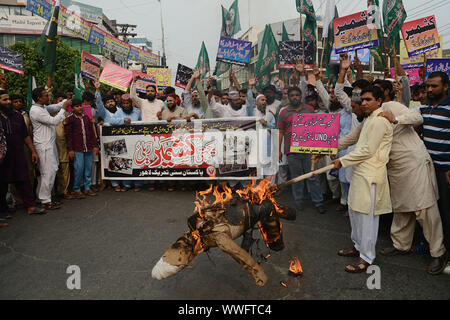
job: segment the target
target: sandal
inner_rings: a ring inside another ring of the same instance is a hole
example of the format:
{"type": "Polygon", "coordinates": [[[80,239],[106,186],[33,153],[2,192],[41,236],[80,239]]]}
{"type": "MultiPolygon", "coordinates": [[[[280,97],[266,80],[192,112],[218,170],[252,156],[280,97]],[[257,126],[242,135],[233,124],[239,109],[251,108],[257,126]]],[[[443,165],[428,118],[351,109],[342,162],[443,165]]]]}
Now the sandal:
{"type": "Polygon", "coordinates": [[[366,272],[367,269],[370,264],[364,260],[360,258],[358,258],[355,262],[345,267],[345,271],[351,273],[361,273],[366,272]]]}
{"type": "Polygon", "coordinates": [[[6,220],[2,218],[0,218],[0,227],[7,227],[8,225],[8,223],[4,222],[2,222],[6,220]]]}
{"type": "Polygon", "coordinates": [[[117,192],[121,192],[121,187],[120,186],[116,186],[115,188],[114,186],[114,191],[117,192]]]}
{"type": "Polygon", "coordinates": [[[42,203],[42,207],[46,210],[53,210],[60,209],[61,207],[61,206],[54,203],[42,203]]]}
{"type": "Polygon", "coordinates": [[[31,212],[27,211],[29,215],[33,215],[34,214],[38,215],[42,215],[47,213],[45,209],[44,208],[34,207],[34,208],[31,212]]]}
{"type": "Polygon", "coordinates": [[[85,195],[80,191],[75,192],[75,191],[72,193],[73,199],[85,199],[85,195]]]}
{"type": "Polygon", "coordinates": [[[340,256],[349,257],[359,257],[360,254],[358,250],[357,251],[355,247],[351,247],[353,248],[343,249],[338,251],[338,255],[340,256]]]}
{"type": "Polygon", "coordinates": [[[391,247],[385,248],[381,250],[380,251],[379,253],[385,256],[393,256],[409,254],[410,252],[409,250],[405,251],[399,250],[393,246],[391,247]]]}

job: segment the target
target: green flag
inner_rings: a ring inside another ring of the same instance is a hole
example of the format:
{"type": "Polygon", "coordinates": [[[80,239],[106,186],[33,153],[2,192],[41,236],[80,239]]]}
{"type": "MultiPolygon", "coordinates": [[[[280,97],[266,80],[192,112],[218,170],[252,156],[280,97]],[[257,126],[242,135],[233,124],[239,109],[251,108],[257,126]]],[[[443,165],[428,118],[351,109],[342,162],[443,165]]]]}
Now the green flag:
{"type": "MultiPolygon", "coordinates": [[[[225,73],[230,70],[230,65],[227,63],[222,62],[218,61],[216,64],[215,69],[213,75],[218,76],[219,76],[225,73]]],[[[229,13],[223,6],[221,6],[222,10],[222,23],[221,36],[227,37],[231,37],[231,35],[227,33],[227,26],[226,24],[229,13]]]]}
{"type": "Polygon", "coordinates": [[[59,0],[55,0],[55,7],[53,8],[52,17],[44,29],[39,42],[35,50],[40,55],[44,58],[43,65],[46,70],[51,74],[56,70],[56,41],[58,25],[59,10],[60,2],[59,0]]]}
{"type": "MultiPolygon", "coordinates": [[[[230,36],[231,37],[238,33],[241,30],[239,13],[238,4],[238,0],[235,0],[228,10],[226,11],[225,9],[225,27],[226,35],[230,36]]],[[[221,11],[224,12],[224,9],[221,11]]]]}
{"type": "Polygon", "coordinates": [[[85,87],[82,76],[80,70],[80,66],[78,61],[76,60],[74,61],[75,75],[75,79],[74,94],[75,98],[82,100],[82,96],[85,91],[85,87]]]}
{"type": "Polygon", "coordinates": [[[36,82],[34,76],[29,75],[28,79],[28,83],[27,100],[27,107],[26,111],[28,114],[31,107],[34,102],[32,98],[32,92],[37,86],[36,87],[36,82]]]}
{"type": "Polygon", "coordinates": [[[270,84],[271,77],[271,73],[274,69],[274,67],[277,63],[278,45],[272,31],[270,25],[266,25],[263,37],[260,48],[258,59],[255,66],[255,74],[258,79],[256,86],[257,89],[261,89],[265,87],[270,84]]]}
{"type": "Polygon", "coordinates": [[[385,65],[383,57],[383,32],[381,22],[381,12],[379,4],[379,0],[368,0],[367,2],[369,19],[373,21],[376,26],[379,44],[378,46],[370,48],[371,55],[378,64],[382,66],[382,69],[384,69],[385,65]]]}
{"type": "Polygon", "coordinates": [[[383,5],[383,16],[384,32],[388,35],[387,39],[386,48],[387,53],[392,54],[394,47],[398,48],[400,41],[400,31],[407,16],[406,12],[403,5],[402,0],[384,0],[383,5]]]}
{"type": "Polygon", "coordinates": [[[197,63],[196,68],[200,68],[201,78],[204,79],[208,76],[208,74],[210,71],[210,66],[209,59],[206,47],[203,41],[202,40],[202,44],[197,63]]]}
{"type": "MultiPolygon", "coordinates": [[[[333,19],[329,24],[328,29],[328,33],[325,42],[322,65],[326,65],[326,75],[328,78],[334,69],[330,68],[330,59],[334,43],[333,19]]],[[[335,7],[334,12],[334,18],[338,18],[339,16],[338,12],[337,7],[335,7]]]]}
{"type": "Polygon", "coordinates": [[[313,62],[316,62],[316,55],[315,53],[317,49],[317,42],[316,35],[317,25],[315,11],[311,0],[296,0],[297,11],[302,14],[306,14],[306,19],[303,28],[303,37],[304,41],[312,41],[314,46],[313,62]]]}

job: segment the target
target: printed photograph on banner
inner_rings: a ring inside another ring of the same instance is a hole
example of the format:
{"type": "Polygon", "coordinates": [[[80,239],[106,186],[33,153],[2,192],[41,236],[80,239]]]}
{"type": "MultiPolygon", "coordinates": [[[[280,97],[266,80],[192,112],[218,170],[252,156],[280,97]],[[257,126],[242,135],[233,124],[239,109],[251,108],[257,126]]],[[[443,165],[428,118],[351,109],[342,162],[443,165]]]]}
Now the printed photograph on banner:
{"type": "Polygon", "coordinates": [[[333,21],[334,38],[334,42],[337,54],[376,46],[379,44],[377,30],[373,21],[373,19],[368,19],[367,11],[364,11],[339,18],[335,18],[333,21]]]}
{"type": "Polygon", "coordinates": [[[292,123],[291,147],[290,151],[294,153],[332,154],[336,156],[338,149],[338,144],[340,120],[340,113],[332,113],[330,114],[299,114],[298,117],[294,117],[292,123]]]}
{"type": "Polygon", "coordinates": [[[108,164],[108,171],[121,174],[129,175],[131,176],[133,171],[132,168],[132,159],[123,158],[115,157],[109,157],[108,164]]]}
{"type": "Polygon", "coordinates": [[[422,54],[429,51],[435,50],[440,48],[440,39],[436,23],[436,19],[434,15],[412,21],[404,22],[401,32],[409,57],[422,54]]]}
{"type": "Polygon", "coordinates": [[[87,21],[80,17],[75,13],[62,6],[60,6],[58,26],[60,28],[64,28],[69,31],[76,36],[87,41],[89,40],[89,36],[91,28],[91,24],[87,21]]]}
{"type": "Polygon", "coordinates": [[[103,144],[104,148],[104,152],[106,156],[117,156],[122,154],[126,154],[128,152],[125,139],[120,139],[111,142],[105,143],[103,144]]]}
{"type": "MultiPolygon", "coordinates": [[[[358,58],[360,61],[362,65],[369,65],[370,63],[370,49],[359,49],[361,50],[357,50],[358,54],[358,58]]],[[[330,63],[333,64],[339,64],[340,62],[339,54],[336,54],[336,51],[333,45],[332,51],[330,57],[330,63]]],[[[355,58],[355,52],[357,51],[350,51],[346,53],[352,62],[355,58]]]]}

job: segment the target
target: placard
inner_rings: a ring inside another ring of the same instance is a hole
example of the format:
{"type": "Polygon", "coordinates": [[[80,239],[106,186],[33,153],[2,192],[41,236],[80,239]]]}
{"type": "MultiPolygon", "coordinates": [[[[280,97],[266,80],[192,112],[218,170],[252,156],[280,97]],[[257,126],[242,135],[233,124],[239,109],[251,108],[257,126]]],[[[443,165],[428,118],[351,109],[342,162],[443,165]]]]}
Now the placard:
{"type": "Polygon", "coordinates": [[[133,75],[132,71],[121,67],[110,62],[106,62],[102,73],[100,77],[100,82],[125,92],[128,88],[132,79],[133,75]]]}
{"type": "Polygon", "coordinates": [[[441,59],[429,59],[427,60],[426,69],[426,77],[428,77],[432,72],[439,71],[445,72],[446,74],[450,76],[450,58],[445,58],[441,59]]]}
{"type": "Polygon", "coordinates": [[[370,22],[374,19],[368,19],[367,11],[364,11],[339,18],[335,18],[333,21],[334,38],[334,42],[337,54],[376,46],[379,44],[377,30],[375,24],[370,22]]]}
{"type": "Polygon", "coordinates": [[[102,60],[84,51],[82,51],[81,60],[81,74],[93,80],[98,80],[100,76],[102,60]]]}
{"type": "MultiPolygon", "coordinates": [[[[361,49],[356,52],[358,52],[358,57],[362,65],[369,65],[370,63],[370,49],[361,49]]],[[[340,58],[338,53],[337,55],[334,47],[333,45],[331,56],[330,54],[330,64],[339,64],[340,62],[340,58]]],[[[354,61],[355,57],[355,52],[357,51],[349,51],[347,54],[351,61],[354,61]]]]}
{"type": "Polygon", "coordinates": [[[155,77],[158,87],[163,89],[169,86],[171,86],[171,69],[163,67],[149,67],[147,70],[147,74],[148,74],[155,77]]]}
{"type": "Polygon", "coordinates": [[[4,47],[0,47],[0,68],[6,70],[17,73],[23,75],[24,75],[23,57],[22,54],[4,47]]]}
{"type": "Polygon", "coordinates": [[[175,86],[185,89],[187,85],[191,78],[194,72],[194,70],[186,66],[179,63],[177,68],[177,72],[175,82],[175,86]]]}
{"type": "MultiPolygon", "coordinates": [[[[303,61],[303,56],[302,41],[281,41],[279,44],[278,64],[278,68],[283,69],[291,68],[295,68],[298,61],[303,61]]],[[[315,54],[313,41],[304,41],[305,51],[305,67],[312,68],[314,54],[315,54]]]]}
{"type": "MultiPolygon", "coordinates": [[[[410,86],[414,85],[415,83],[419,83],[421,82],[420,75],[419,70],[420,72],[420,68],[404,68],[404,70],[409,77],[410,81],[410,86]]],[[[395,68],[390,68],[390,72],[392,80],[393,79],[395,79],[395,68]]]]}
{"type": "MultiPolygon", "coordinates": [[[[427,59],[434,58],[443,58],[442,45],[437,49],[429,51],[425,53],[409,57],[408,52],[405,45],[404,40],[400,40],[400,63],[403,68],[419,68],[424,66],[424,54],[427,59]]],[[[444,36],[440,35],[440,43],[443,43],[443,37],[444,36]]]]}
{"type": "Polygon", "coordinates": [[[195,120],[188,122],[179,120],[168,123],[163,121],[138,124],[113,126],[103,125],[101,131],[102,173],[103,179],[110,180],[183,180],[187,181],[196,180],[245,180],[252,176],[258,179],[261,178],[261,163],[259,157],[259,149],[267,135],[257,135],[258,129],[262,128],[256,118],[233,118],[231,119],[217,119],[195,120]]]}
{"type": "Polygon", "coordinates": [[[434,15],[408,22],[404,22],[401,31],[409,57],[417,55],[440,48],[440,39],[437,28],[436,24],[436,20],[434,15]]]}
{"type": "Polygon", "coordinates": [[[219,61],[238,65],[242,66],[246,66],[249,64],[252,46],[252,42],[237,39],[229,38],[221,36],[216,60],[219,61]]]}
{"type": "Polygon", "coordinates": [[[338,113],[320,114],[308,113],[302,114],[293,117],[291,143],[290,151],[294,153],[323,154],[331,154],[336,155],[338,151],[338,142],[339,134],[340,114],[338,113]]]}
{"type": "Polygon", "coordinates": [[[157,88],[157,83],[155,77],[150,75],[135,71],[133,71],[133,77],[138,74],[138,79],[137,77],[135,88],[136,86],[136,91],[142,93],[146,93],[146,89],[148,85],[152,84],[156,86],[157,88]]]}

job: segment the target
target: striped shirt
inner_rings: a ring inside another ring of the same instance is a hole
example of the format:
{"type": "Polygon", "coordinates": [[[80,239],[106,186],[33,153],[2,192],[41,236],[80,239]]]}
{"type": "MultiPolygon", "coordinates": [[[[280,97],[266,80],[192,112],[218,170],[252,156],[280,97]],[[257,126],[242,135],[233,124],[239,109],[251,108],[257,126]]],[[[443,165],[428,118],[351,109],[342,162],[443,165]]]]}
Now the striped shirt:
{"type": "Polygon", "coordinates": [[[446,171],[450,169],[450,96],[446,96],[448,98],[437,106],[425,105],[419,108],[424,120],[423,127],[423,135],[426,148],[432,158],[434,165],[437,169],[446,171]]]}

